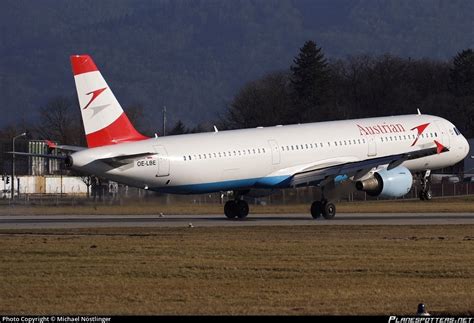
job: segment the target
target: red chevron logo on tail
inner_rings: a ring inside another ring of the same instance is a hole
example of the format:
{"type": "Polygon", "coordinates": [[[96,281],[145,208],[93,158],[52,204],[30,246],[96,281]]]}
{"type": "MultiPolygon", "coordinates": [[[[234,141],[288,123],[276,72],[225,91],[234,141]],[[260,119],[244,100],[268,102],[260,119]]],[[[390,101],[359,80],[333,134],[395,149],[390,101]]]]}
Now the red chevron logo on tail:
{"type": "Polygon", "coordinates": [[[92,102],[105,90],[108,88],[103,88],[85,94],[88,95],[92,94],[92,96],[90,100],[87,104],[83,109],[83,110],[87,109],[92,102]]]}

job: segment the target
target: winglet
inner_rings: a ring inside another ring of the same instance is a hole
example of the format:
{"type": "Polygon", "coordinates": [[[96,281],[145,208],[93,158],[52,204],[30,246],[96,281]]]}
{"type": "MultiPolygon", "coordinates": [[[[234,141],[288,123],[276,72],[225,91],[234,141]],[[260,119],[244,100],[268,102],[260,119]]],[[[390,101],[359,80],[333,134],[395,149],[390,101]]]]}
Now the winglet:
{"type": "Polygon", "coordinates": [[[438,142],[439,141],[434,140],[435,143],[437,147],[437,154],[440,154],[442,152],[448,151],[448,150],[445,146],[438,142]]]}

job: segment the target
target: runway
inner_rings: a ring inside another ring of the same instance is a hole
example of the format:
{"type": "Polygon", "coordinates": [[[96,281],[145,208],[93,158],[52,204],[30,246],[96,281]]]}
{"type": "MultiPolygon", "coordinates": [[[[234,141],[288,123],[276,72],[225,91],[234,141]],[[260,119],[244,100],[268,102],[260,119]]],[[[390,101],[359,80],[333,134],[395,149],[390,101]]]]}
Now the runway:
{"type": "Polygon", "coordinates": [[[18,215],[12,216],[0,216],[0,230],[9,229],[42,229],[87,228],[138,227],[206,227],[259,226],[314,225],[318,226],[323,225],[434,225],[465,224],[474,224],[474,213],[386,213],[382,214],[370,213],[340,213],[332,220],[326,220],[322,218],[315,220],[308,214],[261,214],[249,215],[245,220],[233,219],[228,219],[223,215],[80,215],[47,215],[25,216],[18,215]]]}

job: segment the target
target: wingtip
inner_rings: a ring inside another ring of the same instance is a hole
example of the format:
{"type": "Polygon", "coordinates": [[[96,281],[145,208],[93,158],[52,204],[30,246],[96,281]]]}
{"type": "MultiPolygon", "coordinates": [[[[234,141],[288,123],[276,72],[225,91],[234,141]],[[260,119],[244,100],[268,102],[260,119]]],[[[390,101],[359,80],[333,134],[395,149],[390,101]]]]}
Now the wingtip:
{"type": "Polygon", "coordinates": [[[440,143],[436,140],[434,140],[435,143],[437,147],[436,146],[437,150],[437,154],[440,154],[442,152],[448,151],[447,147],[446,147],[440,143]]]}

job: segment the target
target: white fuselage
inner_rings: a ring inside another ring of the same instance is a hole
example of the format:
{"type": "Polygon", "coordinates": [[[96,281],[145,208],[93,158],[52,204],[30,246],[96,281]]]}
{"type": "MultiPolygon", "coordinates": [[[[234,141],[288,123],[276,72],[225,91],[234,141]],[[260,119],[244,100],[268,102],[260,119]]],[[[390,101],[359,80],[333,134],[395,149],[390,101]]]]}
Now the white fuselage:
{"type": "Polygon", "coordinates": [[[307,166],[318,167],[340,162],[352,162],[398,154],[435,146],[435,140],[450,150],[446,152],[405,162],[402,164],[413,172],[443,168],[457,163],[467,155],[469,148],[467,141],[449,121],[439,117],[427,115],[405,115],[399,116],[348,120],[214,132],[161,137],[135,142],[112,145],[88,149],[72,154],[75,168],[122,183],[137,187],[166,192],[187,194],[256,188],[285,187],[285,180],[307,166]],[[155,155],[136,159],[120,167],[114,167],[95,160],[117,156],[121,154],[138,154],[146,152],[155,153],[155,155]],[[420,134],[419,126],[428,124],[420,134]]]}

